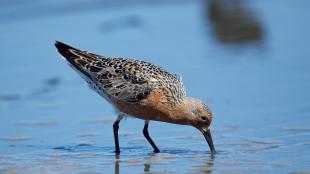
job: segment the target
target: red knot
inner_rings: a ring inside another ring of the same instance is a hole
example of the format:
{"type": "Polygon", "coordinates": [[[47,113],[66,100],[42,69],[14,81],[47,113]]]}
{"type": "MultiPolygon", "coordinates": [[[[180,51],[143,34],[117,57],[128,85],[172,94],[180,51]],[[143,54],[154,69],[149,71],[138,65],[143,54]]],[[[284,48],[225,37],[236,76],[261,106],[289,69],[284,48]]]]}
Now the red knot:
{"type": "Polygon", "coordinates": [[[197,99],[186,96],[184,86],[181,77],[175,74],[172,74],[160,67],[144,61],[122,58],[114,58],[102,56],[77,49],[63,43],[56,41],[55,45],[62,56],[68,61],[70,66],[82,76],[86,81],[91,89],[92,89],[112,104],[119,112],[118,116],[113,126],[115,145],[115,152],[120,154],[118,135],[119,123],[127,115],[145,120],[143,134],[157,154],[159,150],[149,135],[148,131],[149,121],[160,121],[170,123],[185,125],[190,125],[202,132],[213,154],[215,150],[213,143],[210,130],[210,125],[212,121],[212,113],[208,105],[197,99]]]}

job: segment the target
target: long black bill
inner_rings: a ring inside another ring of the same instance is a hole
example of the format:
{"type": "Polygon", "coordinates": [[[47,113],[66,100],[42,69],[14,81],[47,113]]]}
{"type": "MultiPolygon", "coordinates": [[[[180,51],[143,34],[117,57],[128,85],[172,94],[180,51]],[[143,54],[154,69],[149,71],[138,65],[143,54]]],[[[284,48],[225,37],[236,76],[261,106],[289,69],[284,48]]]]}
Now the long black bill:
{"type": "Polygon", "coordinates": [[[205,130],[207,131],[203,130],[203,134],[209,146],[212,153],[216,153],[216,150],[215,150],[211,134],[210,129],[205,130]]]}

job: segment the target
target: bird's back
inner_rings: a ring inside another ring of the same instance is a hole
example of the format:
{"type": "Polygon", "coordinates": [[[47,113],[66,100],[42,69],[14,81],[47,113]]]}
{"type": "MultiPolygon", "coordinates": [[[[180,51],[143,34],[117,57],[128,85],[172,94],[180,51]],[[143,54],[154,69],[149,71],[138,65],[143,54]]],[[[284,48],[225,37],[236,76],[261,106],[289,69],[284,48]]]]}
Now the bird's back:
{"type": "Polygon", "coordinates": [[[163,90],[163,97],[166,99],[161,102],[165,102],[173,107],[181,103],[185,96],[185,92],[182,80],[179,75],[172,74],[160,67],[144,61],[121,58],[112,58],[101,56],[74,48],[60,42],[56,42],[55,46],[56,46],[59,52],[70,64],[88,83],[91,88],[104,97],[109,100],[112,99],[130,103],[139,102],[148,97],[150,93],[159,89],[163,90]]]}

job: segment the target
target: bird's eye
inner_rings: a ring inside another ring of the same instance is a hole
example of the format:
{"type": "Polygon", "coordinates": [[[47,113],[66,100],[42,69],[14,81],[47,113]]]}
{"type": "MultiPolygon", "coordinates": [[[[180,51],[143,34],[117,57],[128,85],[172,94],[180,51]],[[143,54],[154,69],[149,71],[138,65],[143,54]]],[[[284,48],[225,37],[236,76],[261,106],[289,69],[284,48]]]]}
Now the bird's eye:
{"type": "Polygon", "coordinates": [[[205,121],[206,119],[207,121],[207,117],[205,116],[201,116],[201,119],[205,121]]]}

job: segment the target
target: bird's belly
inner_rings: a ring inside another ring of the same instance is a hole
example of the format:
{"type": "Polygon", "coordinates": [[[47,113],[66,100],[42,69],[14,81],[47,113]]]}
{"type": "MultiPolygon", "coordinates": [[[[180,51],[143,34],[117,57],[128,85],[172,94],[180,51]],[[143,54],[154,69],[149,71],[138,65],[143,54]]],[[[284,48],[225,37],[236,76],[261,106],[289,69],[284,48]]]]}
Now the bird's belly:
{"type": "Polygon", "coordinates": [[[163,110],[160,108],[148,105],[142,105],[139,103],[131,103],[123,102],[117,101],[119,102],[113,102],[113,105],[120,111],[124,113],[140,119],[146,120],[150,120],[166,122],[172,122],[168,111],[163,110]]]}

